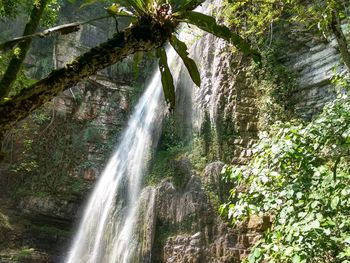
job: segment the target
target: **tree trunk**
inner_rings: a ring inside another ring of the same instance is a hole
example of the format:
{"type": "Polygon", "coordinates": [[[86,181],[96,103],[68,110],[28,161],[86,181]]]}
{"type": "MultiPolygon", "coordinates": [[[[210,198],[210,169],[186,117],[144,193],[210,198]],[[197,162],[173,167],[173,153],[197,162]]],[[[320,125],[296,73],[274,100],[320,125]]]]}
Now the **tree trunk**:
{"type": "Polygon", "coordinates": [[[332,15],[332,20],[330,26],[331,30],[335,36],[339,49],[342,59],[345,65],[349,75],[350,75],[350,54],[348,48],[347,41],[346,43],[346,38],[341,28],[341,22],[337,10],[333,10],[332,15]]]}
{"type": "MultiPolygon", "coordinates": [[[[7,97],[12,87],[21,68],[27,53],[30,48],[32,40],[33,39],[29,38],[17,44],[20,51],[18,55],[13,55],[11,60],[2,79],[0,83],[0,100],[5,97],[7,97]]],[[[48,0],[41,0],[37,3],[35,3],[31,12],[30,19],[26,26],[24,30],[23,36],[30,35],[36,32],[38,26],[42,15],[47,4],[48,0]]]]}
{"type": "Polygon", "coordinates": [[[100,70],[117,62],[138,51],[149,51],[161,46],[164,44],[172,30],[167,30],[156,24],[139,24],[128,28],[114,35],[114,37],[101,45],[92,49],[67,65],[63,68],[53,71],[49,76],[26,89],[23,89],[20,93],[9,100],[0,104],[0,135],[11,128],[19,121],[23,119],[36,109],[66,89],[76,84],[81,80],[84,79],[100,70]]]}

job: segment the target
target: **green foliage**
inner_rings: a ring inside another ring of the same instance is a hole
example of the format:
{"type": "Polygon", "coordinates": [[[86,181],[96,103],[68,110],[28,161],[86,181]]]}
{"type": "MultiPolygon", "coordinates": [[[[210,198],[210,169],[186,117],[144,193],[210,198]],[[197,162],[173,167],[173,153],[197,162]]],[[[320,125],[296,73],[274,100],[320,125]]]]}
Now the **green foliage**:
{"type": "MultiPolygon", "coordinates": [[[[2,89],[9,89],[3,93],[7,97],[14,96],[22,89],[32,85],[35,81],[34,76],[29,74],[30,69],[25,67],[21,65],[21,61],[16,64],[20,65],[17,70],[17,67],[8,68],[13,58],[20,59],[20,54],[23,53],[23,54],[27,53],[28,49],[23,47],[22,50],[18,47],[16,47],[19,42],[16,42],[11,45],[10,51],[6,52],[0,53],[0,77],[4,77],[6,70],[9,75],[17,76],[15,81],[9,80],[9,84],[7,83],[2,83],[2,89]],[[9,74],[10,71],[14,74],[9,74]]],[[[45,27],[53,25],[56,22],[58,13],[60,6],[57,0],[49,0],[46,5],[42,17],[38,19],[40,19],[40,24],[45,27]]],[[[27,0],[20,3],[16,3],[16,0],[12,5],[13,10],[14,8],[14,13],[7,18],[6,20],[15,19],[17,10],[18,8],[22,17],[30,14],[32,8],[40,2],[36,1],[31,1],[27,0]]],[[[33,18],[32,16],[26,26],[25,34],[29,34],[30,30],[34,31],[38,30],[35,28],[29,29],[27,28],[33,27],[34,16],[33,18]]],[[[5,51],[7,51],[7,45],[6,45],[5,51]]],[[[11,22],[15,23],[18,21],[13,21],[11,22]]],[[[1,10],[1,3],[0,8],[1,10]]]]}
{"type": "Polygon", "coordinates": [[[200,134],[203,139],[204,144],[205,154],[207,156],[209,152],[210,145],[212,140],[212,127],[209,112],[207,111],[205,111],[204,115],[204,119],[200,129],[200,134]]]}
{"type": "Polygon", "coordinates": [[[179,146],[157,151],[154,156],[152,162],[150,169],[146,178],[146,185],[155,185],[165,178],[170,179],[174,182],[175,186],[180,187],[184,181],[182,181],[183,177],[183,174],[179,173],[177,169],[175,168],[174,163],[181,158],[183,152],[183,148],[180,144],[179,146]]]}
{"type": "Polygon", "coordinates": [[[179,186],[181,185],[177,183],[181,175],[178,171],[174,165],[176,161],[182,159],[186,150],[184,143],[180,137],[177,132],[176,126],[176,122],[173,116],[169,116],[163,123],[163,131],[160,140],[158,148],[152,157],[152,161],[146,179],[146,184],[151,185],[155,185],[163,179],[167,178],[172,180],[176,184],[179,186]]]}
{"type": "Polygon", "coordinates": [[[31,225],[31,231],[37,235],[47,236],[52,238],[57,237],[59,237],[63,239],[67,239],[69,238],[71,234],[69,230],[67,229],[62,229],[56,226],[42,224],[40,225],[31,225]]]}
{"type": "Polygon", "coordinates": [[[170,40],[170,43],[176,51],[183,61],[186,67],[187,68],[191,78],[195,84],[199,87],[200,87],[201,83],[200,74],[197,67],[195,63],[192,59],[188,57],[187,47],[185,43],[181,41],[174,35],[173,34],[170,40]]]}
{"type": "Polygon", "coordinates": [[[59,0],[49,0],[46,6],[43,14],[41,19],[40,26],[45,28],[48,27],[55,25],[58,18],[59,10],[60,12],[61,5],[59,0]]]}
{"type": "Polygon", "coordinates": [[[333,77],[332,75],[331,81],[335,86],[338,93],[342,93],[345,91],[349,91],[350,89],[350,78],[343,74],[339,74],[336,72],[336,68],[334,68],[333,77]]]}
{"type": "Polygon", "coordinates": [[[309,1],[308,6],[300,0],[288,0],[286,2],[288,10],[287,10],[290,16],[290,21],[304,24],[309,30],[313,28],[319,30],[323,34],[329,36],[330,34],[330,26],[335,11],[340,18],[341,19],[346,19],[348,11],[350,6],[348,1],[344,0],[329,0],[325,1],[313,0],[309,1]]]}
{"type": "MultiPolygon", "coordinates": [[[[28,77],[26,74],[26,70],[22,67],[18,74],[16,81],[14,84],[10,94],[11,95],[17,94],[18,92],[24,88],[29,86],[35,82],[36,81],[32,78],[28,77]]],[[[0,77],[3,76],[6,70],[7,66],[10,61],[12,56],[15,52],[15,49],[14,51],[4,54],[0,53],[0,77]]]]}
{"type": "Polygon", "coordinates": [[[164,122],[162,135],[160,138],[159,145],[152,157],[150,168],[146,178],[146,184],[154,185],[166,178],[171,180],[177,188],[181,188],[185,186],[192,173],[192,169],[199,173],[203,171],[208,162],[217,160],[217,148],[215,142],[215,134],[211,126],[211,123],[207,114],[207,119],[203,124],[200,133],[192,135],[190,139],[180,134],[179,129],[180,125],[174,116],[169,116],[164,122]]]}
{"type": "Polygon", "coordinates": [[[9,19],[13,19],[18,15],[19,11],[23,11],[23,9],[28,2],[29,1],[17,0],[0,0],[0,21],[9,20],[9,19]]]}
{"type": "MultiPolygon", "coordinates": [[[[205,1],[201,0],[175,1],[136,0],[121,0],[106,9],[112,16],[118,16],[121,12],[134,17],[133,23],[152,23],[157,24],[164,30],[164,34],[167,34],[170,42],[183,61],[189,72],[192,79],[197,86],[200,86],[200,74],[194,61],[188,57],[186,44],[178,40],[173,33],[176,27],[180,22],[184,22],[196,25],[203,30],[215,35],[228,41],[233,44],[246,55],[250,55],[256,62],[260,62],[260,57],[259,53],[252,49],[248,43],[236,33],[230,31],[230,29],[222,25],[217,25],[215,18],[196,12],[191,11],[205,1]]],[[[162,46],[157,49],[157,56],[159,59],[159,67],[163,86],[164,96],[171,109],[175,107],[175,92],[172,75],[167,64],[166,52],[162,46]]],[[[91,5],[102,1],[94,0],[83,0],[82,7],[91,5]]],[[[138,56],[135,56],[135,64],[137,64],[138,56]]]]}
{"type": "Polygon", "coordinates": [[[254,1],[246,0],[236,1],[226,0],[223,17],[231,25],[243,36],[248,38],[258,45],[267,44],[272,41],[273,33],[273,24],[282,20],[302,25],[309,30],[315,29],[325,35],[329,36],[329,26],[333,16],[332,12],[337,12],[341,19],[346,19],[349,8],[349,2],[342,0],[311,0],[306,2],[302,0],[282,0],[254,1]]]}
{"type": "Polygon", "coordinates": [[[17,259],[22,261],[23,260],[30,260],[33,254],[34,256],[35,252],[35,249],[33,248],[23,247],[19,252],[18,250],[17,259]]]}
{"type": "Polygon", "coordinates": [[[285,66],[277,59],[277,55],[279,47],[276,45],[262,52],[264,67],[259,68],[254,65],[247,67],[247,69],[252,77],[252,84],[258,94],[259,116],[259,130],[269,130],[270,126],[277,121],[286,121],[292,119],[294,116],[291,106],[292,102],[291,98],[293,93],[297,88],[296,76],[292,71],[285,66]]]}
{"type": "Polygon", "coordinates": [[[243,36],[248,38],[256,44],[259,45],[264,44],[268,37],[271,24],[280,19],[283,11],[284,1],[279,0],[259,1],[242,0],[238,1],[226,0],[224,4],[223,12],[222,17],[223,15],[228,24],[235,28],[236,31],[243,36]]]}
{"type": "Polygon", "coordinates": [[[157,56],[159,59],[159,68],[161,75],[161,80],[163,88],[164,96],[166,101],[169,105],[171,110],[172,109],[173,109],[175,105],[175,91],[172,74],[171,73],[167,62],[167,58],[165,50],[163,47],[157,49],[157,56]]]}
{"type": "Polygon", "coordinates": [[[17,141],[17,149],[12,149],[14,155],[19,157],[13,160],[11,166],[13,185],[14,189],[8,189],[14,198],[30,195],[43,196],[50,195],[60,197],[62,194],[66,199],[82,191],[87,187],[81,177],[73,177],[80,172],[80,166],[87,154],[87,150],[85,144],[89,141],[95,141],[99,139],[93,126],[85,125],[83,122],[67,120],[60,116],[56,116],[45,110],[34,112],[29,120],[25,123],[17,130],[12,131],[10,141],[17,141]],[[19,150],[21,155],[17,155],[19,150]]]}
{"type": "Polygon", "coordinates": [[[350,160],[349,156],[350,142],[350,99],[344,96],[326,106],[323,113],[316,119],[307,125],[300,124],[280,123],[274,126],[269,134],[264,133],[260,141],[255,147],[255,155],[250,164],[244,167],[228,166],[225,171],[225,178],[236,185],[231,189],[229,202],[221,206],[221,213],[225,214],[235,224],[246,220],[252,215],[270,215],[274,221],[272,226],[255,246],[247,260],[249,262],[349,262],[350,258],[349,250],[350,242],[350,187],[350,160]]]}
{"type": "Polygon", "coordinates": [[[253,58],[256,63],[260,63],[261,57],[259,53],[251,48],[249,44],[241,37],[237,34],[233,32],[225,26],[217,24],[215,18],[198,12],[190,11],[191,12],[186,12],[184,21],[197,26],[197,27],[218,37],[224,39],[233,44],[236,48],[244,53],[244,54],[249,55],[253,58]]]}

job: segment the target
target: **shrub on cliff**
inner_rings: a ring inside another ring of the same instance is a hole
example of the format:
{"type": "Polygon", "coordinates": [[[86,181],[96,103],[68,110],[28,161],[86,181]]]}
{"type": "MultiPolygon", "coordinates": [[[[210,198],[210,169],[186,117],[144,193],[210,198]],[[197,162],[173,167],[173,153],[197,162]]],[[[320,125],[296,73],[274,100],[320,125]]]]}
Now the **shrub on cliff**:
{"type": "Polygon", "coordinates": [[[261,140],[255,147],[255,156],[247,167],[227,167],[225,171],[225,178],[236,185],[230,192],[230,200],[221,207],[221,212],[230,218],[234,224],[244,221],[253,215],[262,216],[268,214],[273,218],[273,224],[256,245],[247,260],[253,262],[350,262],[350,153],[350,99],[344,96],[326,106],[323,113],[316,119],[307,125],[302,124],[280,123],[275,125],[269,134],[263,134],[261,140]]]}

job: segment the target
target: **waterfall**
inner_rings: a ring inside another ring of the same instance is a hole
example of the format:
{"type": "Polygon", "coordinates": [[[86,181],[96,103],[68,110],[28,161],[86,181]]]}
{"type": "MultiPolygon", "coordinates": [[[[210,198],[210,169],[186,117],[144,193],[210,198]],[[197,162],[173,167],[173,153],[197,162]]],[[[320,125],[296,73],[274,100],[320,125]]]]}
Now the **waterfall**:
{"type": "MultiPolygon", "coordinates": [[[[135,108],[134,112],[128,122],[127,127],[121,137],[120,142],[99,179],[86,205],[83,217],[65,263],[127,263],[141,261],[135,258],[137,253],[138,240],[135,230],[140,199],[142,178],[146,169],[152,145],[156,143],[157,137],[153,134],[159,134],[165,110],[162,94],[161,77],[159,71],[157,70],[135,108]]],[[[175,51],[169,50],[168,55],[169,65],[175,60],[175,51]]]]}

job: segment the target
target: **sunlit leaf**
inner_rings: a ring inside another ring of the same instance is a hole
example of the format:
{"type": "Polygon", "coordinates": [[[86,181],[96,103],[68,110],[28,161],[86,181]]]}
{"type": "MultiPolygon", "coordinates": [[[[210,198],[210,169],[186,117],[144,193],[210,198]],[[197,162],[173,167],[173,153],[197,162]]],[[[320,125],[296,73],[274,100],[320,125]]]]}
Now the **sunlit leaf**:
{"type": "Polygon", "coordinates": [[[193,11],[189,11],[182,14],[183,17],[183,21],[191,24],[195,25],[201,29],[214,35],[220,38],[222,38],[230,42],[238,48],[241,51],[245,54],[251,56],[256,63],[261,63],[261,55],[255,50],[250,47],[250,46],[242,37],[235,33],[225,26],[217,24],[215,18],[204,14],[193,11]]]}
{"type": "Polygon", "coordinates": [[[201,83],[200,74],[196,65],[196,64],[193,59],[189,58],[188,55],[187,48],[186,44],[178,39],[177,39],[175,35],[172,35],[170,42],[171,44],[174,48],[183,61],[189,73],[191,78],[195,84],[199,87],[200,87],[201,83]]]}
{"type": "Polygon", "coordinates": [[[134,10],[139,16],[141,16],[147,13],[147,5],[141,0],[125,0],[121,3],[127,2],[134,10]]]}
{"type": "Polygon", "coordinates": [[[332,199],[331,203],[331,207],[332,209],[336,209],[338,205],[340,200],[339,197],[340,196],[336,196],[332,199]]]}
{"type": "Polygon", "coordinates": [[[204,0],[185,0],[179,4],[175,9],[174,11],[177,12],[190,11],[196,8],[196,7],[204,2],[204,0]]]}
{"type": "Polygon", "coordinates": [[[161,80],[163,88],[164,95],[166,102],[170,105],[170,109],[173,109],[175,105],[175,89],[173,81],[173,78],[168,65],[167,61],[167,57],[165,49],[161,47],[157,49],[157,55],[159,59],[159,67],[161,75],[161,80]]]}
{"type": "Polygon", "coordinates": [[[293,263],[297,263],[301,262],[301,257],[298,255],[294,255],[292,259],[292,261],[293,263]]]}

